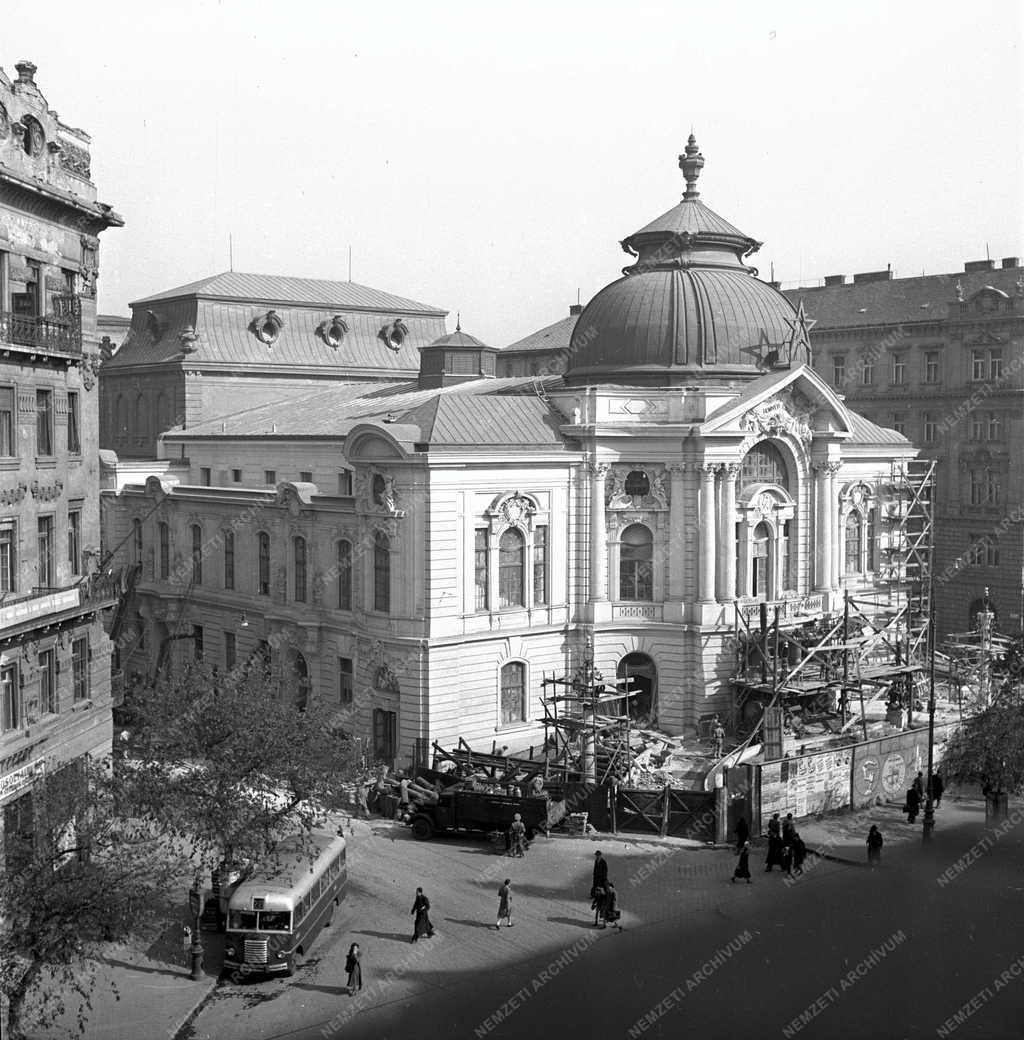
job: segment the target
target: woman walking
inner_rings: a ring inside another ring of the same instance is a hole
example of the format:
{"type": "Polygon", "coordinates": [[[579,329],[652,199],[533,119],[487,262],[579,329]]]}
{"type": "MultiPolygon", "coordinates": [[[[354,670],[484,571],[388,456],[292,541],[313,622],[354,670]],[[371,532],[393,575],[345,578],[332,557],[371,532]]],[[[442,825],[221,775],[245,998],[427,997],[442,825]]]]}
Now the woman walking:
{"type": "Polygon", "coordinates": [[[356,943],[352,943],[347,955],[345,967],[347,973],[347,987],[349,996],[354,995],[361,990],[361,957],[360,946],[356,943]]]}
{"type": "Polygon", "coordinates": [[[430,902],[423,892],[422,888],[417,888],[416,895],[411,914],[415,914],[414,927],[414,933],[410,942],[416,943],[421,936],[433,937],[434,929],[429,917],[430,902]]]}
{"type": "Polygon", "coordinates": [[[867,846],[868,864],[871,869],[875,869],[878,865],[880,861],[881,851],[883,844],[883,837],[876,825],[871,825],[866,842],[867,846]]]}
{"type": "Polygon", "coordinates": [[[498,891],[499,903],[497,919],[495,927],[499,931],[503,918],[508,927],[513,927],[511,907],[511,883],[510,879],[505,879],[498,891]]]}
{"type": "Polygon", "coordinates": [[[749,865],[749,856],[750,844],[748,840],[738,852],[739,860],[731,880],[732,883],[738,878],[742,879],[745,878],[748,884],[752,883],[749,865]]]}

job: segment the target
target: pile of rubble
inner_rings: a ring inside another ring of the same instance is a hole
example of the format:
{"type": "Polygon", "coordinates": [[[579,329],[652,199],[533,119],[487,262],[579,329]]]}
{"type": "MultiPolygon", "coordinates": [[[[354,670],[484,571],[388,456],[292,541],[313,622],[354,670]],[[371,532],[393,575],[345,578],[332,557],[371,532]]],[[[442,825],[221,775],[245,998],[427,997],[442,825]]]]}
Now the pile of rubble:
{"type": "Polygon", "coordinates": [[[627,757],[622,736],[610,734],[604,740],[599,736],[597,756],[599,776],[603,774],[608,761],[613,763],[613,772],[624,786],[637,789],[660,789],[666,786],[681,787],[692,786],[691,781],[699,776],[702,781],[706,767],[694,765],[696,761],[703,761],[705,757],[698,749],[685,750],[683,738],[669,735],[655,729],[637,729],[629,732],[629,753],[627,757]]]}

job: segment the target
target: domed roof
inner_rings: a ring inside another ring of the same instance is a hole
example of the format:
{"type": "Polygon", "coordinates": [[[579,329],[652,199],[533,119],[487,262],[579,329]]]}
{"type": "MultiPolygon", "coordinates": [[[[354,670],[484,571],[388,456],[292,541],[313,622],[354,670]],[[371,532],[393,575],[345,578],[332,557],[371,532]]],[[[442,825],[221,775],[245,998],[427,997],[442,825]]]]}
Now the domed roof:
{"type": "Polygon", "coordinates": [[[700,202],[696,184],[704,160],[691,133],[685,153],[678,158],[688,186],[681,203],[622,241],[623,249],[637,258],[636,264],[623,270],[623,277],[600,291],[581,313],[572,336],[573,355],[566,382],[596,381],[648,385],[673,385],[687,382],[700,372],[702,377],[753,378],[772,368],[787,367],[807,345],[808,322],[776,288],[756,278],[757,270],[743,261],[761,245],[700,202]]]}

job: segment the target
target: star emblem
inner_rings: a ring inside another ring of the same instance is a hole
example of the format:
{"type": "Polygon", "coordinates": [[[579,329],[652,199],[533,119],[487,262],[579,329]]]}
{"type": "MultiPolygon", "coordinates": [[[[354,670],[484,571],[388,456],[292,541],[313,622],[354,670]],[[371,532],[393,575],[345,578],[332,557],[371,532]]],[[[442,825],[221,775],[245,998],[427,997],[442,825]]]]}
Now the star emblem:
{"type": "Polygon", "coordinates": [[[758,345],[742,348],[741,352],[751,354],[758,369],[773,369],[778,365],[779,357],[779,349],[772,345],[764,329],[761,329],[758,345]]]}
{"type": "Polygon", "coordinates": [[[796,359],[802,347],[805,354],[806,364],[811,364],[811,349],[809,337],[810,330],[818,322],[814,319],[809,318],[804,309],[804,301],[800,299],[795,319],[785,319],[791,330],[789,344],[789,359],[791,364],[796,359]]]}

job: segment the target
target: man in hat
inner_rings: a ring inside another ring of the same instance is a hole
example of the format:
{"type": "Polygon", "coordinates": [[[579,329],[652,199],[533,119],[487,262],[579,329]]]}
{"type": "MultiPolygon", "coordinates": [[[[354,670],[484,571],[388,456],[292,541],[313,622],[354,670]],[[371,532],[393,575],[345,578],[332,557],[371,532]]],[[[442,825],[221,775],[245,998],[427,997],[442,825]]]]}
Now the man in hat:
{"type": "Polygon", "coordinates": [[[525,826],[522,821],[521,814],[515,812],[513,822],[510,827],[511,845],[511,855],[515,857],[522,857],[525,853],[525,835],[526,831],[525,826]]]}
{"type": "Polygon", "coordinates": [[[601,852],[596,851],[594,858],[593,876],[591,894],[591,900],[597,899],[597,893],[604,890],[607,884],[608,878],[608,865],[601,852]]]}

